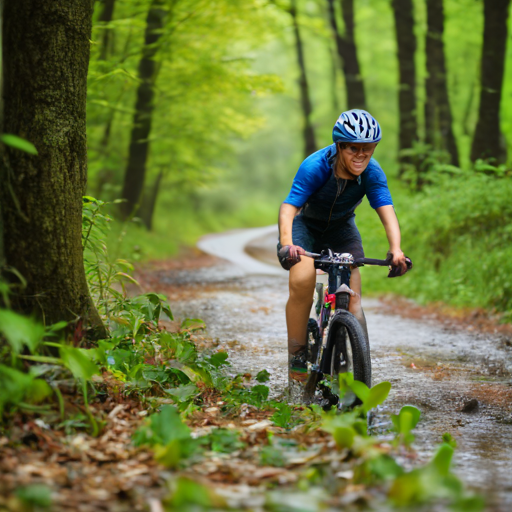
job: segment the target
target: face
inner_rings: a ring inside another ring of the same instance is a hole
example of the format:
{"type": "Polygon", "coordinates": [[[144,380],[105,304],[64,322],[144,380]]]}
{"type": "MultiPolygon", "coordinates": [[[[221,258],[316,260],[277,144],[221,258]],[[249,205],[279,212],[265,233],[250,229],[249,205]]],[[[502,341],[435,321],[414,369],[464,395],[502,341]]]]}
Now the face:
{"type": "Polygon", "coordinates": [[[368,165],[371,157],[377,144],[375,143],[353,143],[345,145],[344,149],[341,149],[340,154],[343,167],[353,178],[361,175],[368,165]]]}

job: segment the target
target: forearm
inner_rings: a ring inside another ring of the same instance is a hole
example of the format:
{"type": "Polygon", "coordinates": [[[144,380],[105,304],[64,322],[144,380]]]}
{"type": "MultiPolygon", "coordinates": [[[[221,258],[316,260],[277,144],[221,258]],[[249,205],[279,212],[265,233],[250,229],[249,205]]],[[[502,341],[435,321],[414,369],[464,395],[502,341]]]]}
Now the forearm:
{"type": "Polygon", "coordinates": [[[279,227],[279,236],[280,242],[282,246],[289,245],[293,245],[292,234],[292,230],[293,220],[299,208],[287,203],[283,203],[280,208],[279,215],[278,223],[279,227]]]}
{"type": "Polygon", "coordinates": [[[401,232],[396,214],[392,205],[386,205],[388,206],[383,206],[376,209],[385,230],[389,244],[391,254],[400,251],[401,253],[401,232]]]}

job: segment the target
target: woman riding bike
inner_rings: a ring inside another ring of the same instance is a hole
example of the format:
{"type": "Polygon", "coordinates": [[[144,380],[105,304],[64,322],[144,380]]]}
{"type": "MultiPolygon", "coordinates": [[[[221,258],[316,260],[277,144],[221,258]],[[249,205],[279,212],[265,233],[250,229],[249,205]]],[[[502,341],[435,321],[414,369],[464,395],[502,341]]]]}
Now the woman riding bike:
{"type": "MultiPolygon", "coordinates": [[[[278,257],[282,267],[289,271],[289,297],[286,307],[286,317],[288,334],[289,374],[290,383],[307,379],[307,325],[316,283],[316,272],[313,259],[304,255],[305,251],[317,253],[328,248],[335,252],[352,254],[356,259],[364,256],[361,237],[355,223],[355,210],[366,194],[372,208],[377,212],[385,230],[389,244],[389,253],[392,257],[391,264],[397,268],[394,275],[402,275],[407,271],[406,258],[401,249],[401,233],[384,172],[372,155],[381,137],[381,130],[378,122],[367,111],[355,109],[341,113],[333,129],[333,144],[318,151],[306,158],[301,165],[294,179],[290,192],[280,208],[278,257]]],[[[356,266],[352,270],[350,279],[351,297],[349,310],[359,321],[368,340],[366,322],[361,303],[361,278],[359,270],[356,266]]]]}

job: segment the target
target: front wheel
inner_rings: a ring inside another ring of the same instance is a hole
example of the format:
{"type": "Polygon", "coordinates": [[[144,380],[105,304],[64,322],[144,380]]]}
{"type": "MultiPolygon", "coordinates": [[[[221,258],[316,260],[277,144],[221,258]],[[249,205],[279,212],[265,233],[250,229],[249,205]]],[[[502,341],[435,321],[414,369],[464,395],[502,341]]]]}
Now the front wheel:
{"type": "MultiPolygon", "coordinates": [[[[324,361],[322,365],[322,370],[330,389],[330,393],[339,396],[339,374],[349,372],[353,373],[354,379],[362,382],[371,388],[371,361],[368,343],[361,326],[356,318],[349,311],[341,310],[336,312],[330,323],[324,361]]],[[[354,395],[347,393],[343,398],[343,405],[352,406],[361,403],[354,395]]]]}

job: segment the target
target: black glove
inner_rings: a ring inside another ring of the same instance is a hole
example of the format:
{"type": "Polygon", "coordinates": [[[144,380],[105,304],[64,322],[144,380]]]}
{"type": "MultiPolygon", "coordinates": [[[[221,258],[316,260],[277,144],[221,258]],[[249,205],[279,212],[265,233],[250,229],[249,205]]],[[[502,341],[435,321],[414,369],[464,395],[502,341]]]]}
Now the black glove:
{"type": "MultiPolygon", "coordinates": [[[[412,269],[413,265],[412,260],[406,256],[405,255],[406,267],[407,267],[405,272],[401,266],[396,266],[390,265],[390,270],[388,276],[390,278],[399,277],[403,275],[408,271],[412,269]]],[[[392,260],[392,255],[388,254],[388,258],[391,262],[392,260]]]]}
{"type": "Polygon", "coordinates": [[[305,251],[302,247],[294,245],[287,245],[280,248],[278,252],[278,258],[281,265],[285,270],[290,270],[292,266],[301,261],[300,256],[305,254],[305,251]]]}

